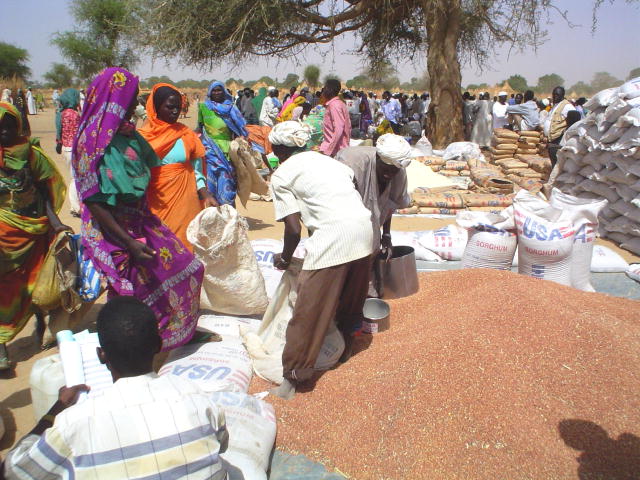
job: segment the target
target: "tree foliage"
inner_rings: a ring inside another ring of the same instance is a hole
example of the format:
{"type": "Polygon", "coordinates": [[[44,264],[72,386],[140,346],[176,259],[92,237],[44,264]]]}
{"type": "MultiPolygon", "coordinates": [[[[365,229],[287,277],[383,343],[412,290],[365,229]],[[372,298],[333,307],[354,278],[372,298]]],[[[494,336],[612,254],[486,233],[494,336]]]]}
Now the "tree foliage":
{"type": "Polygon", "coordinates": [[[258,79],[257,83],[263,83],[269,86],[275,86],[275,81],[272,77],[268,76],[263,76],[258,79]]]}
{"type": "Polygon", "coordinates": [[[130,35],[155,56],[180,60],[185,64],[210,68],[228,60],[238,64],[251,55],[290,58],[309,46],[325,44],[348,32],[355,32],[356,51],[366,55],[372,65],[379,65],[393,52],[395,58],[407,58],[426,50],[433,107],[428,118],[429,132],[437,146],[462,138],[462,103],[459,95],[461,79],[460,63],[474,62],[482,68],[490,64],[490,57],[501,44],[508,44],[517,51],[534,49],[546,39],[546,26],[566,17],[566,13],[555,5],[556,0],[259,0],[153,0],[129,0],[132,7],[130,35]],[[188,16],[184,12],[198,12],[188,16]]]}
{"type": "Polygon", "coordinates": [[[303,75],[304,80],[309,87],[313,88],[317,88],[319,85],[321,71],[318,65],[307,65],[304,70],[303,75]]]}
{"type": "Polygon", "coordinates": [[[73,0],[70,9],[76,23],[74,31],[59,32],[54,35],[52,43],[58,47],[64,57],[68,59],[75,69],[78,76],[84,80],[89,79],[106,67],[113,66],[123,66],[131,68],[138,63],[138,59],[132,48],[128,44],[127,36],[122,32],[129,12],[126,0],[73,0]]]}
{"type": "Polygon", "coordinates": [[[540,77],[538,79],[536,90],[536,92],[543,93],[550,93],[555,87],[560,86],[564,86],[564,79],[560,75],[553,73],[547,74],[540,77]]]}
{"type": "Polygon", "coordinates": [[[52,63],[50,70],[42,75],[48,88],[56,88],[71,87],[76,85],[75,75],[73,69],[64,64],[58,63],[52,63]]]}
{"type": "Polygon", "coordinates": [[[592,81],[590,83],[591,89],[596,92],[603,90],[607,88],[620,86],[624,82],[616,78],[607,72],[596,72],[593,77],[592,81]]]}
{"type": "Polygon", "coordinates": [[[640,67],[638,67],[633,69],[629,72],[629,73],[626,80],[628,80],[627,81],[637,77],[640,77],[640,67]]]}
{"type": "Polygon", "coordinates": [[[285,78],[279,85],[279,87],[284,88],[288,88],[286,89],[296,86],[296,87],[300,84],[300,79],[299,75],[293,73],[289,73],[285,78]]]}
{"type": "Polygon", "coordinates": [[[527,80],[521,75],[516,74],[509,77],[506,81],[508,84],[514,91],[524,93],[528,88],[527,80]]]}
{"type": "Polygon", "coordinates": [[[0,42],[0,77],[7,78],[15,77],[26,81],[31,73],[31,71],[27,64],[29,57],[27,50],[5,42],[0,42]]]}
{"type": "Polygon", "coordinates": [[[568,89],[567,88],[567,92],[571,92],[577,95],[590,95],[594,93],[594,92],[591,86],[583,81],[579,81],[568,89]]]}

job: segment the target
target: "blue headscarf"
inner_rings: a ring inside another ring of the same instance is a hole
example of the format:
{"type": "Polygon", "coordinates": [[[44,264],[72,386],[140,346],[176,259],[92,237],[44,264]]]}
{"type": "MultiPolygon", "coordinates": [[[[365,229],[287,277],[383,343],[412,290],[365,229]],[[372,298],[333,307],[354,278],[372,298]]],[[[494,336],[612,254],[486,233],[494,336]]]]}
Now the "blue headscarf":
{"type": "Polygon", "coordinates": [[[56,110],[55,120],[56,128],[56,140],[61,143],[62,135],[61,113],[66,109],[77,109],[80,103],[80,95],[78,90],[71,88],[64,90],[63,95],[59,95],[57,99],[58,107],[56,110]]]}
{"type": "Polygon", "coordinates": [[[207,92],[207,98],[205,102],[207,107],[221,117],[229,129],[237,136],[247,137],[248,133],[245,127],[246,122],[240,111],[233,104],[233,99],[226,89],[223,83],[219,81],[213,81],[210,85],[207,92]],[[221,87],[225,93],[225,100],[221,103],[214,102],[211,98],[211,92],[216,87],[221,87]]]}

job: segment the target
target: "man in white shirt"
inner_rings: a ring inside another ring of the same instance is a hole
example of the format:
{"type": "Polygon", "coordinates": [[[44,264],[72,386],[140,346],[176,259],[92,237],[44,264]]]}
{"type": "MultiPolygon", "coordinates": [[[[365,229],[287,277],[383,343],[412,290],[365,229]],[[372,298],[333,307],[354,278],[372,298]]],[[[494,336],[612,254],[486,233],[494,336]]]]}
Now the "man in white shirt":
{"type": "Polygon", "coordinates": [[[299,243],[302,223],[309,230],[310,236],[305,245],[307,251],[298,281],[297,300],[286,333],[286,341],[282,357],[284,382],[274,393],[285,398],[292,398],[297,384],[311,379],[314,374],[314,366],[328,328],[334,319],[345,340],[345,351],[341,360],[345,361],[350,356],[353,337],[362,320],[362,308],[367,295],[372,248],[372,233],[371,212],[365,208],[353,181],[354,172],[344,164],[320,153],[304,150],[310,135],[308,125],[290,121],[275,125],[268,137],[281,164],[270,179],[276,219],[285,223],[283,252],[274,257],[274,267],[284,270],[288,268],[294,251],[299,243]]]}
{"type": "Polygon", "coordinates": [[[219,455],[227,449],[228,437],[223,412],[192,381],[171,375],[157,376],[152,369],[153,357],[162,347],[156,319],[152,310],[134,297],[115,297],[106,304],[98,315],[97,326],[100,345],[97,356],[109,369],[115,382],[112,386],[87,397],[83,402],[75,403],[80,392],[90,390],[85,384],[61,389],[59,399],[32,431],[9,452],[4,464],[5,479],[80,479],[180,478],[222,480],[227,479],[227,471],[219,455]]]}
{"type": "Polygon", "coordinates": [[[527,90],[524,95],[524,103],[515,103],[517,104],[507,106],[507,113],[513,120],[513,122],[517,130],[524,131],[530,131],[535,130],[539,127],[540,122],[537,104],[534,100],[534,94],[532,90],[527,90]]]}
{"type": "Polygon", "coordinates": [[[506,92],[502,91],[498,93],[498,101],[493,104],[492,111],[493,120],[492,127],[494,130],[498,128],[504,128],[508,124],[507,113],[506,114],[508,106],[506,102],[508,96],[506,92]]]}

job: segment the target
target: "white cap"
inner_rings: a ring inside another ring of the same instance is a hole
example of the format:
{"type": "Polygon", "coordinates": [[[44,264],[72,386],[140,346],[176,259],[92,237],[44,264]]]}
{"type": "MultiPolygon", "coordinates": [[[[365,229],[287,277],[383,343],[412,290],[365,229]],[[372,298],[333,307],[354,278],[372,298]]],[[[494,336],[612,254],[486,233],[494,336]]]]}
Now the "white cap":
{"type": "Polygon", "coordinates": [[[502,91],[498,93],[498,97],[504,96],[508,96],[508,93],[504,91],[502,91]]]}

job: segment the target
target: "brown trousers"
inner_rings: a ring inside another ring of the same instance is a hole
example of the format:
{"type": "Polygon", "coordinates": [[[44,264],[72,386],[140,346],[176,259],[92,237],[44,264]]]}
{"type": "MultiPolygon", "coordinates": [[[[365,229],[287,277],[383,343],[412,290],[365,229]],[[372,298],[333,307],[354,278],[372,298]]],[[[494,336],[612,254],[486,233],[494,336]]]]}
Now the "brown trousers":
{"type": "Polygon", "coordinates": [[[292,317],[286,331],[286,341],[282,357],[284,378],[299,382],[307,381],[313,376],[314,366],[330,324],[335,319],[339,330],[346,335],[352,334],[363,319],[362,310],[367,295],[370,273],[371,257],[368,256],[348,263],[317,270],[304,270],[299,274],[297,298],[292,317]]]}

